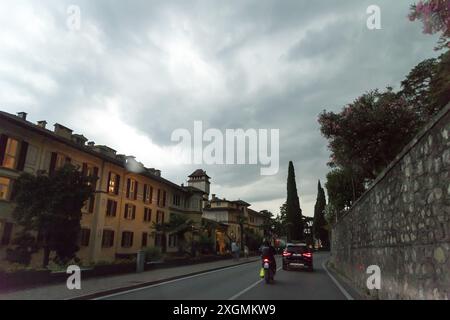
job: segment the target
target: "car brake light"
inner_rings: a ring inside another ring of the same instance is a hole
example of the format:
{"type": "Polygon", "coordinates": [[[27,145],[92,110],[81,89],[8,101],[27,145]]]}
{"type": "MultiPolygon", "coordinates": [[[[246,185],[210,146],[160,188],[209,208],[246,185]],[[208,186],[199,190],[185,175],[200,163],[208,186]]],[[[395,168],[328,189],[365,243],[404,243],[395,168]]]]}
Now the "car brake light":
{"type": "Polygon", "coordinates": [[[310,258],[312,257],[312,253],[303,253],[303,256],[310,258]]]}
{"type": "Polygon", "coordinates": [[[269,262],[269,259],[266,258],[265,257],[264,262],[269,262]]]}
{"type": "Polygon", "coordinates": [[[293,254],[289,252],[283,252],[283,256],[286,257],[290,256],[293,254]]]}

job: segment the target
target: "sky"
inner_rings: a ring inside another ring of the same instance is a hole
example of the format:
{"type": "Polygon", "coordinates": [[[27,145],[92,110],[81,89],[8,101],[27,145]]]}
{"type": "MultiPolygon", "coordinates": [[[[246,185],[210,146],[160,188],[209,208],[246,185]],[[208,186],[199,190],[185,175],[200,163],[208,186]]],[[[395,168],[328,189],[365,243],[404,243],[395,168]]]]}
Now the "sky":
{"type": "Polygon", "coordinates": [[[422,60],[438,55],[433,49],[438,37],[423,34],[421,23],[407,20],[411,0],[389,0],[305,1],[301,0],[159,1],[62,0],[18,1],[0,3],[0,110],[12,113],[26,111],[30,121],[47,120],[51,128],[56,121],[85,136],[97,144],[108,145],[121,154],[132,155],[146,166],[161,169],[163,177],[180,184],[197,168],[204,168],[211,178],[211,192],[222,198],[246,200],[256,210],[268,209],[277,214],[286,197],[287,162],[293,160],[301,208],[304,215],[312,216],[317,193],[317,183],[319,179],[324,183],[329,159],[328,143],[320,134],[317,116],[324,109],[337,111],[368,90],[390,86],[397,88],[410,69],[422,60]],[[194,121],[202,121],[204,129],[214,128],[223,132],[227,129],[279,129],[279,171],[275,175],[261,176],[259,165],[212,165],[180,164],[178,160],[183,151],[170,139],[173,131],[182,127],[193,132],[194,121]],[[381,29],[370,30],[365,23],[370,16],[365,10],[371,5],[379,5],[381,29]],[[72,4],[80,11],[79,20],[74,13],[72,4]]]}

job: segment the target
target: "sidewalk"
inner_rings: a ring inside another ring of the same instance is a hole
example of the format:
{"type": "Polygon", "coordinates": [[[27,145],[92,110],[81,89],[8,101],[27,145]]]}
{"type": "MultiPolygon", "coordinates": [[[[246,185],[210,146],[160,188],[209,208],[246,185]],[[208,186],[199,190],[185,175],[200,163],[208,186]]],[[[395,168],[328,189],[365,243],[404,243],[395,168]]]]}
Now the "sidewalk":
{"type": "Polygon", "coordinates": [[[242,257],[238,262],[232,259],[192,265],[147,271],[142,273],[135,273],[108,277],[94,278],[83,280],[83,274],[81,274],[81,290],[69,290],[66,286],[66,282],[62,283],[5,293],[0,293],[0,300],[63,300],[81,298],[92,298],[101,293],[109,294],[127,289],[131,289],[192,275],[209,271],[216,270],[236,265],[248,263],[259,260],[259,257],[251,257],[246,259],[242,257]]]}

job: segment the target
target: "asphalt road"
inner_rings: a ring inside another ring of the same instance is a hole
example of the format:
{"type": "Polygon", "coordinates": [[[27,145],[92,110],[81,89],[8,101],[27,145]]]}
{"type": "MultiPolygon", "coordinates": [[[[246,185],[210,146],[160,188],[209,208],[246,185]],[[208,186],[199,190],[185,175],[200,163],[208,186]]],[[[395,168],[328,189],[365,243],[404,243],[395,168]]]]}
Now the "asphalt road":
{"type": "MultiPolygon", "coordinates": [[[[314,272],[277,270],[274,283],[267,285],[259,276],[260,262],[253,262],[217,271],[207,272],[202,274],[179,279],[103,297],[99,299],[125,300],[129,299],[138,300],[208,300],[212,299],[221,300],[277,300],[306,299],[341,300],[347,299],[344,293],[335,283],[322,265],[329,255],[325,253],[314,253],[314,272]]],[[[281,270],[281,259],[277,258],[277,267],[281,270]]]]}

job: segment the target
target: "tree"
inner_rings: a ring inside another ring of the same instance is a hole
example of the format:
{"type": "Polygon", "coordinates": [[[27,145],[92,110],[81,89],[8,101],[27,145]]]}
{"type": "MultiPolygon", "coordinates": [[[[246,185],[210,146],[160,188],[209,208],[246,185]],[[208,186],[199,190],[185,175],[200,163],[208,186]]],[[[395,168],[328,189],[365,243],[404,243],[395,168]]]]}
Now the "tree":
{"type": "Polygon", "coordinates": [[[324,189],[323,189],[319,179],[318,186],[318,192],[316,202],[314,209],[313,236],[321,241],[322,246],[328,248],[329,244],[329,236],[327,226],[327,222],[325,218],[325,213],[326,201],[324,189]]]}
{"type": "Polygon", "coordinates": [[[337,168],[328,173],[326,177],[327,179],[325,186],[327,190],[330,209],[332,209],[337,213],[351,206],[352,204],[365,190],[363,180],[361,177],[356,176],[352,176],[352,172],[350,170],[346,169],[337,168]]]}
{"type": "Polygon", "coordinates": [[[448,0],[434,0],[422,1],[422,0],[415,4],[411,5],[409,17],[410,21],[420,20],[423,24],[423,32],[427,34],[442,33],[436,50],[446,47],[450,47],[450,41],[448,40],[450,37],[450,6],[448,0]]]}
{"type": "Polygon", "coordinates": [[[352,103],[342,109],[341,113],[328,112],[324,111],[320,114],[319,119],[322,134],[329,140],[329,147],[332,153],[331,165],[348,169],[355,175],[359,175],[367,179],[374,179],[395,157],[399,153],[406,143],[410,141],[419,128],[417,117],[413,109],[408,107],[406,101],[393,91],[390,87],[384,92],[374,90],[362,95],[352,103]]]}
{"type": "MultiPolygon", "coordinates": [[[[153,222],[152,227],[156,232],[162,234],[162,246],[161,250],[164,254],[166,250],[166,240],[168,234],[177,234],[178,239],[183,239],[186,232],[191,231],[192,233],[194,232],[193,227],[193,221],[183,215],[179,214],[171,214],[170,221],[162,223],[153,222]]],[[[193,241],[192,242],[191,253],[194,254],[193,241]]],[[[181,246],[182,240],[180,240],[180,248],[181,246]]]]}
{"type": "Polygon", "coordinates": [[[35,176],[27,173],[22,174],[16,181],[13,199],[17,203],[12,215],[15,220],[22,228],[25,234],[31,231],[39,235],[38,246],[44,249],[43,266],[47,268],[51,252],[55,252],[55,262],[63,264],[76,257],[76,253],[79,249],[78,244],[78,238],[81,228],[80,223],[82,214],[81,210],[85,203],[95,192],[94,183],[97,179],[96,177],[87,177],[72,165],[68,164],[49,175],[39,174],[35,176]]]}
{"type": "Polygon", "coordinates": [[[286,215],[287,235],[288,241],[295,240],[303,240],[304,238],[303,230],[302,213],[300,206],[297,190],[295,178],[295,174],[294,167],[292,161],[290,161],[289,164],[287,183],[287,195],[286,208],[287,210],[286,215]]]}
{"type": "Polygon", "coordinates": [[[271,236],[274,228],[274,224],[273,213],[267,210],[263,210],[259,212],[263,217],[264,221],[262,225],[264,237],[268,237],[271,236]]]}
{"type": "Polygon", "coordinates": [[[443,108],[450,100],[450,51],[446,52],[437,58],[426,59],[413,68],[407,76],[401,83],[402,88],[399,94],[405,99],[409,106],[415,110],[418,120],[418,124],[422,125],[427,122],[443,108]]]}

